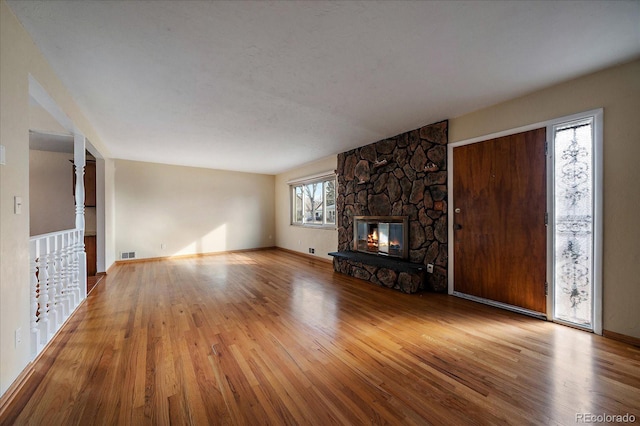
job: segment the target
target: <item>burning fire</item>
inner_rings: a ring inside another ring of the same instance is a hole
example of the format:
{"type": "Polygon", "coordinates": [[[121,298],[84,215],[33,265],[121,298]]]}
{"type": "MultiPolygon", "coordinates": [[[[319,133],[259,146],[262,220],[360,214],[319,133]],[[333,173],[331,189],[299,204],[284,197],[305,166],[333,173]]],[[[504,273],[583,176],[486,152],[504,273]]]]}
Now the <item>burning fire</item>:
{"type": "Polygon", "coordinates": [[[369,246],[372,246],[377,247],[378,245],[378,236],[377,229],[374,229],[372,233],[370,233],[367,237],[367,242],[369,246]]]}
{"type": "MultiPolygon", "coordinates": [[[[382,246],[386,246],[386,243],[384,241],[381,246],[378,234],[377,229],[373,229],[372,232],[367,235],[367,245],[370,251],[372,249],[377,249],[378,247],[382,248],[382,246]]],[[[389,248],[394,249],[399,249],[401,244],[399,240],[393,240],[388,243],[389,248]]]]}

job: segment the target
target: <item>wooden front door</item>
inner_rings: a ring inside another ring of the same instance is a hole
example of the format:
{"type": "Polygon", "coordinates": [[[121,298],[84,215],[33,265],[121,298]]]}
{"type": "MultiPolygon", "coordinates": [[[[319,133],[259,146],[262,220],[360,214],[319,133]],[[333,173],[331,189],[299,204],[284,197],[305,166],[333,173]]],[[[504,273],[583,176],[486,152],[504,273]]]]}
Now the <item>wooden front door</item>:
{"type": "Polygon", "coordinates": [[[545,148],[546,130],[542,128],[535,130],[453,148],[454,243],[454,291],[508,304],[541,313],[546,313],[545,281],[546,273],[546,229],[545,225],[546,195],[545,148]]]}

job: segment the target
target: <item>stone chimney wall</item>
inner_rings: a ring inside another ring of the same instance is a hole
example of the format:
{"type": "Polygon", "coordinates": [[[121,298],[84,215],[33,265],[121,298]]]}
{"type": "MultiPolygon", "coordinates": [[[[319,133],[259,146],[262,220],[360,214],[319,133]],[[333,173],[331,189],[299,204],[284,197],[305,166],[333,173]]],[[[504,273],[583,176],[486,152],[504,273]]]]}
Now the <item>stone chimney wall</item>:
{"type": "Polygon", "coordinates": [[[338,155],[337,179],[338,183],[337,210],[339,251],[350,251],[353,246],[353,217],[358,215],[373,216],[409,216],[409,260],[414,263],[435,265],[433,274],[428,277],[432,289],[443,291],[447,286],[447,263],[448,259],[447,242],[448,235],[447,220],[447,159],[448,121],[442,121],[346,152],[338,155]]]}

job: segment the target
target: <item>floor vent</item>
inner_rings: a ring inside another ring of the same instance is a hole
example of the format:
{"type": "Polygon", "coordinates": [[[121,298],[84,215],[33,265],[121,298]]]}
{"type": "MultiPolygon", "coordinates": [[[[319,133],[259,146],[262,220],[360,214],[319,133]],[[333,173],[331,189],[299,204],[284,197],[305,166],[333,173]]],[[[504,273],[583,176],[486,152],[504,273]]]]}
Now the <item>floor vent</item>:
{"type": "Polygon", "coordinates": [[[136,253],[134,252],[122,252],[121,255],[121,259],[133,259],[136,257],[136,253]]]}

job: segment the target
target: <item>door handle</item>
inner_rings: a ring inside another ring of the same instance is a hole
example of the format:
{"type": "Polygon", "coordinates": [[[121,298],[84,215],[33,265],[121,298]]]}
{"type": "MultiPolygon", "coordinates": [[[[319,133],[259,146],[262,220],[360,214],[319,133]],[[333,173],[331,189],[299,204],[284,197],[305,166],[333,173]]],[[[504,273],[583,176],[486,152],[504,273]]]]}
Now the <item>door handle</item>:
{"type": "Polygon", "coordinates": [[[454,224],[454,230],[458,230],[462,229],[462,225],[458,224],[454,224]]]}

